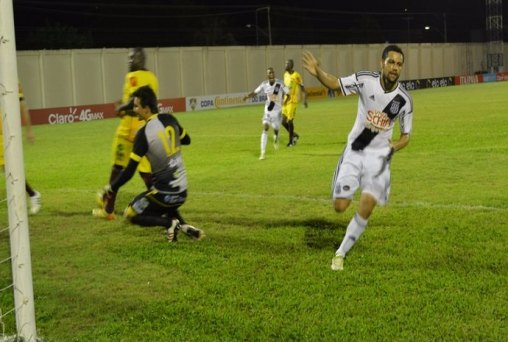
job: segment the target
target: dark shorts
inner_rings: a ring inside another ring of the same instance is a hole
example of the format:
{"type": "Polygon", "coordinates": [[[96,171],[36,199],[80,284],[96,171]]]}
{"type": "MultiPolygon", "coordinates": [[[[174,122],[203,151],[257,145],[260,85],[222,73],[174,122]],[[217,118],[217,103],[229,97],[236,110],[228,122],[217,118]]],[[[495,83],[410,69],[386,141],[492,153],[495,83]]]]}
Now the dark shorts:
{"type": "Polygon", "coordinates": [[[129,205],[129,211],[131,211],[130,215],[161,216],[167,214],[171,214],[185,202],[187,195],[187,191],[176,194],[161,193],[154,189],[152,189],[141,193],[134,198],[129,205]]]}

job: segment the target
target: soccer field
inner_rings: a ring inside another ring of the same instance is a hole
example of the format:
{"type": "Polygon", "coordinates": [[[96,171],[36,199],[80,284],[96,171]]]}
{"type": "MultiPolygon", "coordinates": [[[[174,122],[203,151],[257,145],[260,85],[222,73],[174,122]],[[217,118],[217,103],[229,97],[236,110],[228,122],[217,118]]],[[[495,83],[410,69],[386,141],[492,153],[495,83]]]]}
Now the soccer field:
{"type": "MultiPolygon", "coordinates": [[[[357,201],[343,214],[334,213],[329,193],[334,169],[356,115],[357,97],[339,98],[310,102],[308,108],[298,108],[295,124],[301,139],[295,148],[286,148],[287,132],[281,130],[281,148],[275,152],[269,143],[265,161],[258,161],[262,106],[176,114],[193,139],[191,145],[182,147],[190,184],[188,201],[180,211],[188,222],[206,231],[206,240],[193,241],[182,235],[174,246],[166,242],[163,229],[134,227],[120,218],[110,222],[91,217],[96,191],[108,182],[112,139],[117,119],[56,126],[35,126],[36,144],[25,146],[26,178],[42,193],[43,207],[39,214],[30,218],[30,228],[37,331],[44,341],[264,341],[268,340],[337,341],[507,340],[508,196],[508,115],[507,104],[508,82],[496,83],[413,91],[415,115],[410,145],[393,157],[391,198],[387,206],[376,208],[363,235],[348,255],[343,272],[330,271],[330,261],[357,206],[357,201]]],[[[140,176],[136,176],[119,192],[117,210],[119,215],[132,197],[144,188],[140,176]]],[[[10,266],[0,264],[0,289],[10,284],[10,266]]],[[[0,232],[0,261],[8,256],[8,234],[0,232]]],[[[14,317],[9,314],[4,320],[6,334],[15,334],[14,317]]],[[[12,296],[4,292],[0,298],[0,308],[12,307],[12,296]]],[[[2,204],[2,226],[7,225],[6,202],[2,204]]]]}

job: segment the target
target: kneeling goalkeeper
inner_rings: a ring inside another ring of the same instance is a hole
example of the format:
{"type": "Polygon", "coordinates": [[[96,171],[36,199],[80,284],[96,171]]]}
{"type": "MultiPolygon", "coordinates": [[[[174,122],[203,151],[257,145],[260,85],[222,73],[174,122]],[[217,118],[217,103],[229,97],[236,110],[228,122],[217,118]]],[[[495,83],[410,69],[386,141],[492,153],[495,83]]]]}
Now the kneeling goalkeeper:
{"type": "Polygon", "coordinates": [[[114,181],[104,189],[107,199],[132,178],[142,157],[146,155],[152,167],[153,188],[143,192],[136,196],[125,210],[124,216],[133,223],[142,226],[164,226],[167,230],[167,237],[170,242],[176,241],[178,231],[182,230],[186,235],[199,240],[205,235],[201,230],[185,223],[178,209],[185,201],[187,196],[187,178],[180,145],[189,145],[191,141],[190,137],[172,114],[158,113],[158,105],[156,95],[150,87],[142,86],[132,94],[135,113],[147,123],[138,130],[128,165],[114,181]]]}

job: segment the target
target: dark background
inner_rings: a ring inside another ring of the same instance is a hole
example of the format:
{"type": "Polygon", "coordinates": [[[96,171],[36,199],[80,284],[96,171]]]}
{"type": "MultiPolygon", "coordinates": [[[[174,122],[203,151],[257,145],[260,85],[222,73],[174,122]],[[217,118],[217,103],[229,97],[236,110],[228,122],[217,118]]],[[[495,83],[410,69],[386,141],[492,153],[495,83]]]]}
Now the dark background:
{"type": "MultiPolygon", "coordinates": [[[[134,1],[130,0],[74,1],[13,0],[16,34],[17,50],[84,48],[145,47],[216,46],[243,45],[269,45],[270,41],[274,45],[375,43],[470,42],[481,42],[486,40],[486,6],[483,0],[454,1],[450,0],[401,0],[385,1],[331,0],[259,2],[255,1],[170,1],[156,0],[134,1]],[[270,17],[270,30],[267,22],[270,17]],[[431,26],[425,31],[424,26],[431,26]]],[[[505,22],[508,6],[506,0],[503,6],[503,18],[505,22]]],[[[505,42],[508,37],[506,28],[503,33],[505,42]]]]}

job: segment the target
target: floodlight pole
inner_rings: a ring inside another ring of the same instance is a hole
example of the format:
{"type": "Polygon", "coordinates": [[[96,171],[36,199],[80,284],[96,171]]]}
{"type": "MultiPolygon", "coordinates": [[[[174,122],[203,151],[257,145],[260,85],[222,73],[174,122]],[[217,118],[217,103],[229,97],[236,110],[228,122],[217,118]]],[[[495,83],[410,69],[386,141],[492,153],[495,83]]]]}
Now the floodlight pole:
{"type": "Polygon", "coordinates": [[[443,26],[444,34],[443,32],[444,39],[444,43],[447,43],[447,24],[446,13],[441,14],[443,15],[443,26]]]}
{"type": "Polygon", "coordinates": [[[267,7],[261,7],[256,9],[256,44],[259,45],[259,37],[258,30],[264,31],[259,28],[258,21],[258,12],[261,11],[266,10],[267,12],[267,20],[268,34],[267,34],[269,41],[269,45],[272,45],[272,38],[271,27],[270,10],[270,6],[265,6],[267,7]]]}

